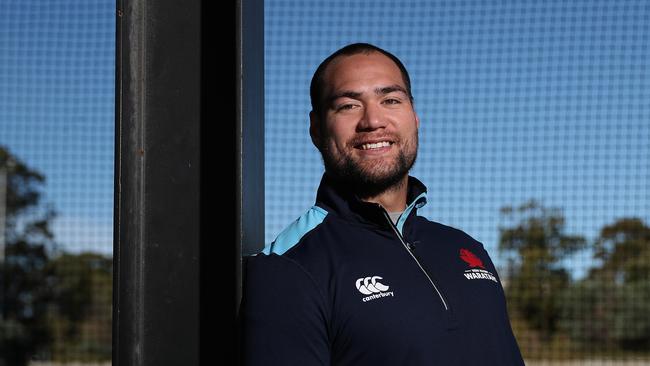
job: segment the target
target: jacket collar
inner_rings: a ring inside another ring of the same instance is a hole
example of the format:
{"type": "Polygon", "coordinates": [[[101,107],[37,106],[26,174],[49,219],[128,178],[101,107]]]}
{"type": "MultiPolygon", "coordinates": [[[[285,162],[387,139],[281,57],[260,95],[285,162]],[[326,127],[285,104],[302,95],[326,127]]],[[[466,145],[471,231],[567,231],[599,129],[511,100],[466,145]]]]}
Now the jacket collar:
{"type": "MultiPolygon", "coordinates": [[[[335,181],[326,173],[324,173],[318,191],[316,201],[316,205],[336,214],[341,217],[350,220],[363,223],[370,223],[382,226],[387,226],[387,221],[384,215],[385,210],[379,204],[367,202],[361,200],[343,185],[335,181]]],[[[404,217],[400,220],[402,226],[404,221],[416,213],[418,208],[420,208],[426,204],[426,186],[416,178],[408,176],[407,199],[407,206],[404,217]]]]}

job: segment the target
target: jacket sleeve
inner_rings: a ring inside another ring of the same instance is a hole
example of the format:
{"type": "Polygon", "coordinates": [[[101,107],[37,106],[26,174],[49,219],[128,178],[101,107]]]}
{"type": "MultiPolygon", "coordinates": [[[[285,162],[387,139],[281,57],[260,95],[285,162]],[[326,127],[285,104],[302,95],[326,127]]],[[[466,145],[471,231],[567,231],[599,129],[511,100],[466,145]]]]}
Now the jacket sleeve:
{"type": "Polygon", "coordinates": [[[241,358],[245,366],[270,365],[299,365],[304,366],[329,365],[330,361],[326,314],[322,292],[309,274],[300,266],[290,259],[273,254],[261,255],[246,258],[244,263],[243,290],[240,312],[241,340],[241,358]]]}

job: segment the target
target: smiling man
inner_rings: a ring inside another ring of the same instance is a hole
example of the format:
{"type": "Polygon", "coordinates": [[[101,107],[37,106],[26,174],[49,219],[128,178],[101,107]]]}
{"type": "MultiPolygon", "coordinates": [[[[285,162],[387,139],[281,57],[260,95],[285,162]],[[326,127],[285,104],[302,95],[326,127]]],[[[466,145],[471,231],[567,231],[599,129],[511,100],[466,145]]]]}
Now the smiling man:
{"type": "Polygon", "coordinates": [[[360,43],[346,46],[324,60],[313,75],[311,86],[310,136],[323,157],[325,169],[314,206],[290,225],[260,254],[247,258],[241,316],[243,361],[248,365],[524,365],[510,326],[503,289],[495,268],[482,244],[461,231],[428,220],[417,215],[417,209],[426,204],[426,187],[408,174],[417,157],[419,120],[414,107],[409,75],[401,61],[392,54],[373,45],[360,43]]]}
{"type": "Polygon", "coordinates": [[[419,121],[412,104],[410,84],[392,59],[379,52],[353,54],[346,57],[335,57],[318,69],[312,83],[312,111],[310,115],[310,131],[314,145],[321,151],[326,171],[335,180],[346,183],[362,200],[380,203],[390,211],[403,211],[406,206],[406,194],[408,172],[416,160],[419,121]]]}

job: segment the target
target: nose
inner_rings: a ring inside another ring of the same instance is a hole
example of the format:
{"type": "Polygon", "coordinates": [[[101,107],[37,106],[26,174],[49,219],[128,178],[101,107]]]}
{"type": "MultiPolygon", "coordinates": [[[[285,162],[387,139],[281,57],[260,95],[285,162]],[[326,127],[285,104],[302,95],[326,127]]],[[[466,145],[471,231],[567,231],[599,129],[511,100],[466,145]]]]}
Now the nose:
{"type": "Polygon", "coordinates": [[[375,129],[384,128],[387,124],[386,117],[382,110],[380,105],[376,105],[372,103],[369,103],[364,106],[364,112],[358,124],[358,129],[362,131],[377,130],[375,129]]]}

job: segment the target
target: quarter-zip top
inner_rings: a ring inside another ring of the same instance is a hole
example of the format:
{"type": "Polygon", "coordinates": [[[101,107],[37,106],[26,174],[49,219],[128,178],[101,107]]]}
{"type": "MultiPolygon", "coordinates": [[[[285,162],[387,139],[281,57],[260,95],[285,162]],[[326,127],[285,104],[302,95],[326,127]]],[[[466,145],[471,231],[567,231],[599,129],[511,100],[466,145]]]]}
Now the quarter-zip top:
{"type": "Polygon", "coordinates": [[[360,200],[325,174],[319,188],[315,205],[292,223],[262,253],[244,259],[244,289],[240,313],[244,365],[428,365],[474,365],[497,366],[524,365],[509,323],[504,292],[495,267],[483,245],[462,231],[430,221],[418,215],[416,211],[426,203],[426,187],[414,177],[408,179],[407,208],[395,225],[381,205],[360,200]]]}
{"type": "Polygon", "coordinates": [[[419,260],[413,252],[412,249],[412,245],[411,245],[405,241],[401,233],[393,223],[390,217],[384,208],[379,205],[379,209],[383,210],[383,213],[389,224],[395,233],[397,237],[405,249],[415,262],[427,278],[431,284],[433,288],[439,297],[446,311],[448,311],[449,307],[442,294],[438,288],[435,284],[428,272],[423,268],[419,260]]]}

